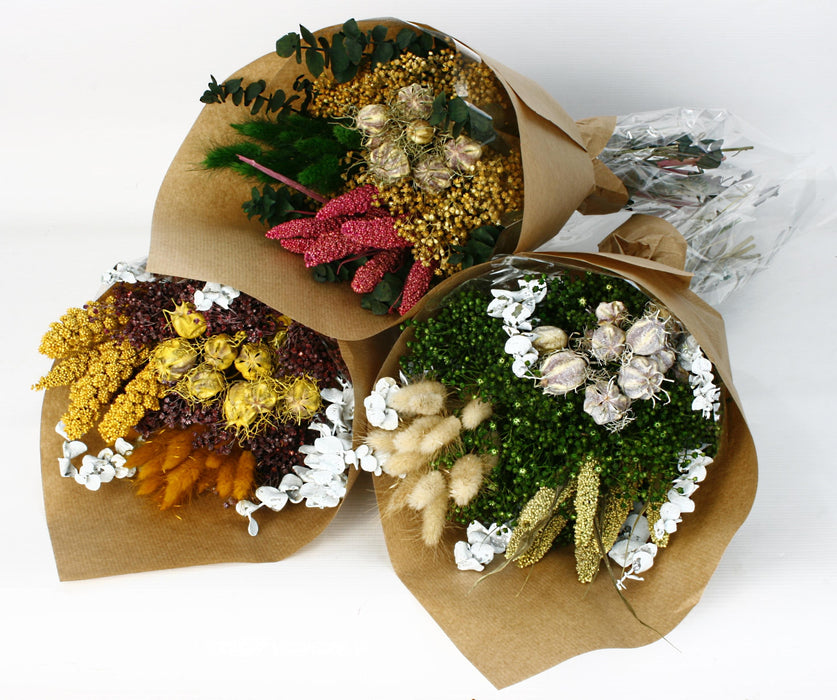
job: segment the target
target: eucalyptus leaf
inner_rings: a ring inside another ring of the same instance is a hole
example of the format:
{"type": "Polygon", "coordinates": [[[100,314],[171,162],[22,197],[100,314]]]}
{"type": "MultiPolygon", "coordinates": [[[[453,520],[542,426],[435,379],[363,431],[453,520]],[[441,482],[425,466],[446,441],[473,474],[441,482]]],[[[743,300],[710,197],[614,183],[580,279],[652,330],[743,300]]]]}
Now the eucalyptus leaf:
{"type": "Polygon", "coordinates": [[[371,32],[372,40],[377,43],[378,42],[383,42],[386,38],[388,31],[387,27],[383,25],[376,25],[371,32]]]}
{"type": "Polygon", "coordinates": [[[351,37],[356,38],[360,37],[361,33],[356,20],[352,18],[348,20],[344,23],[342,28],[344,33],[347,37],[351,37]]]}
{"type": "Polygon", "coordinates": [[[308,46],[316,48],[317,44],[317,40],[313,33],[304,26],[300,25],[300,31],[302,38],[308,45],[308,46]]]}
{"type": "Polygon", "coordinates": [[[417,37],[416,33],[412,30],[405,27],[399,31],[396,37],[396,45],[401,52],[408,47],[417,37]]]}
{"type": "Polygon", "coordinates": [[[448,115],[451,120],[455,122],[465,122],[468,118],[469,112],[467,103],[460,97],[457,96],[452,98],[448,104],[448,115]]]}
{"type": "Polygon", "coordinates": [[[265,90],[266,84],[264,80],[258,80],[248,85],[244,92],[244,101],[245,105],[248,105],[265,90]]]}
{"type": "Polygon", "coordinates": [[[290,32],[276,41],[276,53],[281,57],[287,58],[294,54],[300,43],[300,36],[295,32],[290,32]]]}
{"type": "Polygon", "coordinates": [[[363,48],[359,39],[351,37],[347,37],[344,42],[346,53],[350,62],[355,65],[359,64],[362,58],[363,48]]]}
{"type": "Polygon", "coordinates": [[[312,75],[319,77],[322,73],[324,69],[325,61],[322,53],[315,49],[311,48],[305,50],[305,56],[306,66],[312,75]]]}
{"type": "Polygon", "coordinates": [[[392,60],[395,56],[395,50],[392,42],[385,42],[376,45],[372,53],[372,59],[373,63],[379,63],[384,64],[392,60]]]}

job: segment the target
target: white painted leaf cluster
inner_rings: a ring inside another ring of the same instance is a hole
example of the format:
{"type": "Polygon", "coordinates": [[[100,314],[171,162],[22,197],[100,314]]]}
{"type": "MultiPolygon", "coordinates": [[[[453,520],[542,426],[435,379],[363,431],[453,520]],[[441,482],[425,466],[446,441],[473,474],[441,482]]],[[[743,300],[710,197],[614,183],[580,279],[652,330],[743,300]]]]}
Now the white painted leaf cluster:
{"type": "Polygon", "coordinates": [[[85,454],[88,450],[86,443],[79,440],[68,440],[62,421],[55,426],[55,431],[65,439],[62,445],[62,456],[58,459],[60,476],[67,478],[72,477],[79,484],[92,491],[97,491],[103,483],[110,483],[114,478],[119,479],[134,476],[136,468],[126,468],[126,456],[132,452],[133,446],[122,438],[118,438],[113,448],[104,448],[96,456],[85,454]],[[79,456],[83,456],[81,466],[77,468],[71,461],[79,456]]]}
{"type": "Polygon", "coordinates": [[[508,524],[499,525],[494,523],[487,528],[477,521],[472,521],[467,528],[467,541],[458,541],[454,547],[454,555],[458,570],[465,570],[482,571],[486,565],[492,561],[495,555],[506,551],[512,531],[508,524]]]}
{"type": "Polygon", "coordinates": [[[195,308],[199,311],[205,311],[210,309],[213,304],[223,309],[228,310],[231,302],[240,295],[240,292],[232,287],[218,283],[212,282],[207,282],[202,290],[196,290],[194,296],[194,302],[195,308]]]}

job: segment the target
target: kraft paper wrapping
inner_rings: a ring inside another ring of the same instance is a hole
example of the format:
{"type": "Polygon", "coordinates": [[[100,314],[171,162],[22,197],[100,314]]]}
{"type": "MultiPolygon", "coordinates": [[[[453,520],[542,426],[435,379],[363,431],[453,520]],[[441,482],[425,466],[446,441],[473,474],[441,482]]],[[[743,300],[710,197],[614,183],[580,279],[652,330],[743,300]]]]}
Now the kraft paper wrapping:
{"type": "MultiPolygon", "coordinates": [[[[636,621],[617,594],[605,570],[589,586],[578,583],[572,548],[556,549],[532,567],[521,569],[513,565],[473,586],[481,574],[456,570],[452,546],[464,538],[464,528],[450,528],[439,548],[430,549],[421,542],[421,521],[406,509],[382,518],[388,550],[398,576],[462,652],[496,687],[502,688],[525,679],[578,654],[602,648],[635,647],[656,641],[659,636],[636,621]]],[[[733,535],[745,519],[754,499],[757,481],[757,454],[732,383],[723,322],[718,313],[688,290],[689,274],[657,262],[618,254],[543,254],[524,254],[528,258],[611,273],[632,280],[662,302],[691,330],[727,387],[720,451],[695,496],[696,511],[687,515],[666,549],[661,550],[643,582],[632,582],[625,595],[641,619],[664,635],[672,630],[696,604],[733,535]]],[[[417,318],[428,317],[445,294],[466,280],[489,271],[491,262],[459,273],[435,289],[420,303],[417,318]]],[[[647,231],[652,238],[675,230],[668,223],[640,216],[629,221],[622,233],[647,231]]],[[[397,376],[399,357],[405,352],[409,330],[397,341],[379,376],[397,376]]],[[[392,479],[376,478],[376,490],[380,511],[385,513],[392,479]]]]}
{"type": "MultiPolygon", "coordinates": [[[[398,315],[376,316],[360,307],[360,300],[347,284],[316,283],[300,257],[284,250],[277,242],[266,239],[264,226],[248,220],[240,208],[254,183],[231,172],[207,172],[200,165],[209,146],[232,141],[237,135],[228,125],[247,117],[247,111],[230,103],[205,106],[179,149],[161,187],[154,212],[148,268],[151,272],[223,282],[243,291],[327,336],[352,340],[367,338],[400,323],[398,315]]],[[[625,203],[627,194],[619,201],[620,182],[600,164],[594,168],[593,159],[598,152],[588,153],[591,132],[614,127],[608,118],[585,128],[584,135],[564,110],[537,84],[481,54],[506,89],[516,113],[524,171],[524,212],[521,224],[502,240],[503,252],[534,250],[551,238],[589,195],[585,211],[615,211],[625,203]]],[[[282,88],[290,92],[294,79],[306,70],[292,58],[284,59],[270,53],[233,74],[246,80],[266,79],[268,90],[282,88]]],[[[411,26],[396,19],[359,21],[362,30],[381,23],[391,27],[411,26]]],[[[317,33],[329,35],[341,30],[337,25],[317,33]]],[[[600,151],[604,144],[599,134],[594,144],[600,151]]]]}
{"type": "MultiPolygon", "coordinates": [[[[41,422],[41,453],[42,479],[46,516],[60,580],[75,580],[161,569],[226,562],[273,562],[287,557],[319,535],[336,515],[339,508],[321,509],[289,504],[278,514],[262,508],[258,513],[259,534],[252,538],[247,531],[247,521],[232,508],[225,508],[220,499],[210,494],[203,494],[182,507],[161,512],[149,498],[136,496],[130,480],[112,481],[94,492],[59,474],[58,458],[62,456],[62,438],[53,430],[67,407],[68,388],[47,390],[43,403],[41,422]]],[[[352,377],[356,395],[362,399],[369,391],[376,373],[391,342],[384,337],[340,343],[341,353],[352,377]]],[[[92,429],[83,439],[93,456],[105,446],[92,429]]],[[[347,495],[358,473],[350,468],[347,495]]]]}

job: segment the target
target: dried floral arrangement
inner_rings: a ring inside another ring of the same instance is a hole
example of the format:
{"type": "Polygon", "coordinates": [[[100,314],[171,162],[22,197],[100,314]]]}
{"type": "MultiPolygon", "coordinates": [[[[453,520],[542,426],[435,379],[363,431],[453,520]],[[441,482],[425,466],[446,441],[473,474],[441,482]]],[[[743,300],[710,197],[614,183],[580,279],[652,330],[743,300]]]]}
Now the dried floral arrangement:
{"type": "Polygon", "coordinates": [[[603,565],[619,589],[651,567],[659,548],[665,547],[685,514],[695,510],[691,497],[718,452],[724,388],[694,337],[665,306],[628,281],[608,275],[513,257],[484,276],[471,279],[443,298],[430,316],[404,323],[408,334],[398,380],[383,376],[364,402],[370,430],[364,439],[379,473],[388,474],[386,512],[406,509],[421,521],[421,538],[429,548],[440,544],[448,522],[467,527],[467,541],[457,541],[453,552],[458,569],[482,571],[498,553],[521,568],[535,564],[554,547],[574,547],[578,581],[589,583],[603,565]]]}
{"type": "Polygon", "coordinates": [[[293,92],[269,91],[263,78],[246,84],[240,77],[218,84],[214,77],[201,99],[209,105],[229,101],[248,109],[240,122],[230,125],[242,139],[209,149],[203,163],[206,168],[229,168],[258,183],[242,206],[247,217],[256,217],[269,229],[265,235],[300,256],[319,282],[350,281],[352,290],[362,295],[362,306],[376,314],[405,313],[426,293],[432,281],[489,258],[504,224],[518,219],[523,205],[522,167],[514,114],[505,91],[490,68],[457,50],[449,40],[419,28],[403,27],[397,31],[380,24],[364,31],[351,19],[335,35],[314,34],[304,27],[277,40],[276,54],[303,62],[311,76],[296,79],[293,92]]]}
{"type": "Polygon", "coordinates": [[[61,476],[71,478],[93,492],[114,479],[129,479],[139,496],[148,497],[163,510],[180,507],[199,495],[211,493],[249,519],[251,535],[258,531],[251,513],[263,504],[278,512],[289,502],[320,508],[335,507],[346,492],[348,464],[328,461],[335,445],[350,448],[354,400],[348,372],[335,341],[317,333],[228,286],[177,278],[157,278],[140,266],[121,263],[105,276],[107,293],[79,308],[70,308],[44,335],[39,351],[57,361],[34,389],[69,387],[66,409],[56,429],[63,438],[63,455],[58,459],[61,476]],[[107,445],[97,453],[86,454],[90,439],[107,445]],[[256,495],[263,502],[257,507],[249,499],[256,495]]]}

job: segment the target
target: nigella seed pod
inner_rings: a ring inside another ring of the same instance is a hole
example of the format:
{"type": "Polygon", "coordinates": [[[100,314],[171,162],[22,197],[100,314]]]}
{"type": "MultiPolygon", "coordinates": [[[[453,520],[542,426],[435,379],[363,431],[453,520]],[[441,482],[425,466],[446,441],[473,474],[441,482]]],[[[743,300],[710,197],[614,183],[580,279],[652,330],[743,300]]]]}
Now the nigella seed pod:
{"type": "Polygon", "coordinates": [[[226,369],[232,365],[237,355],[237,351],[230,338],[227,334],[218,334],[207,339],[203,349],[203,353],[205,362],[218,370],[222,370],[226,369]]]}
{"type": "Polygon", "coordinates": [[[621,367],[618,376],[618,385],[629,399],[653,399],[661,388],[663,376],[654,360],[643,356],[634,356],[630,361],[621,367]]]}
{"type": "Polygon", "coordinates": [[[541,379],[539,384],[547,394],[558,395],[565,395],[582,385],[587,380],[587,362],[584,357],[570,350],[563,350],[547,356],[540,366],[541,379]]]}
{"type": "Polygon", "coordinates": [[[542,353],[547,353],[566,348],[568,341],[568,334],[563,330],[554,326],[537,326],[532,332],[532,343],[537,350],[542,353]]]}
{"type": "Polygon", "coordinates": [[[225,381],[223,373],[207,363],[203,363],[187,374],[184,380],[184,387],[187,397],[197,401],[206,401],[210,399],[223,391],[225,387],[225,381]]]}
{"type": "Polygon", "coordinates": [[[601,302],[597,307],[595,313],[597,318],[600,323],[610,323],[618,326],[621,322],[625,320],[627,316],[627,309],[624,303],[618,300],[610,302],[601,302]]]}
{"type": "Polygon", "coordinates": [[[385,131],[389,117],[387,107],[382,104],[372,104],[365,106],[359,110],[356,119],[357,128],[367,136],[373,137],[379,135],[385,131]]]}
{"type": "Polygon", "coordinates": [[[182,338],[189,339],[194,339],[206,333],[207,327],[204,315],[195,310],[193,305],[186,302],[176,305],[174,310],[166,312],[170,322],[176,334],[182,338]]]}
{"type": "Polygon", "coordinates": [[[424,87],[417,83],[413,83],[398,90],[394,107],[398,113],[406,117],[425,119],[431,116],[434,98],[432,91],[428,88],[424,87]]]}
{"type": "Polygon", "coordinates": [[[441,158],[431,156],[418,160],[414,167],[413,172],[413,179],[422,190],[432,194],[437,194],[450,186],[452,174],[441,158]]]}
{"type": "Polygon", "coordinates": [[[602,362],[608,362],[618,360],[624,351],[625,347],[626,336],[625,332],[613,324],[608,322],[604,322],[593,331],[591,338],[591,348],[592,352],[597,359],[602,362]]]}
{"type": "Polygon", "coordinates": [[[267,376],[272,372],[273,366],[273,358],[268,346],[263,343],[248,343],[242,347],[237,358],[235,360],[235,369],[246,379],[255,379],[262,376],[267,376]]]}
{"type": "Polygon", "coordinates": [[[617,386],[611,382],[599,382],[586,386],[583,410],[591,416],[597,425],[602,425],[622,420],[630,406],[630,399],[620,392],[617,386]]]}
{"type": "Polygon", "coordinates": [[[410,173],[410,164],[407,155],[398,145],[391,141],[385,141],[368,153],[367,160],[370,174],[384,184],[391,184],[406,176],[410,173]]]}
{"type": "Polygon", "coordinates": [[[673,350],[665,348],[650,356],[657,364],[659,371],[664,374],[673,366],[676,360],[676,356],[673,350]]]}
{"type": "Polygon", "coordinates": [[[418,145],[426,145],[432,141],[435,133],[434,127],[424,120],[416,120],[409,123],[405,129],[405,135],[410,141],[418,145]]]}
{"type": "Polygon", "coordinates": [[[482,146],[477,142],[463,135],[453,138],[445,142],[444,147],[445,158],[448,165],[451,169],[462,172],[472,172],[475,168],[482,155],[482,146]]]}
{"type": "Polygon", "coordinates": [[[664,324],[659,318],[655,317],[644,316],[633,324],[626,333],[626,342],[634,354],[649,356],[661,351],[665,347],[666,335],[664,324]]]}
{"type": "Polygon", "coordinates": [[[251,391],[247,382],[239,381],[230,386],[225,397],[223,408],[223,413],[227,423],[227,427],[239,430],[246,430],[259,416],[259,409],[251,403],[250,396],[251,391]]]}
{"type": "Polygon", "coordinates": [[[183,338],[173,338],[161,342],[156,346],[150,359],[150,363],[154,368],[160,381],[165,382],[171,382],[178,381],[184,376],[195,366],[198,354],[193,345],[183,338]]]}
{"type": "Polygon", "coordinates": [[[283,398],[284,402],[284,409],[292,419],[298,422],[312,418],[320,409],[322,404],[320,393],[316,383],[304,377],[298,377],[288,388],[283,398]]]}

